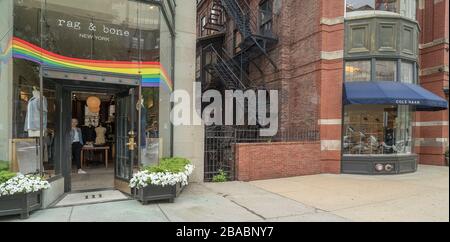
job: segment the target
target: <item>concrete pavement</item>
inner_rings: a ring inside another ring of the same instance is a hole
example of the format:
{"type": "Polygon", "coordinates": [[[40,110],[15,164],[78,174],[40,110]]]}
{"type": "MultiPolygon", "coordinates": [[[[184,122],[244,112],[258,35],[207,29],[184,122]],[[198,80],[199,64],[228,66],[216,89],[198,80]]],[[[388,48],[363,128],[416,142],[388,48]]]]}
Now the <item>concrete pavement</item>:
{"type": "MultiPolygon", "coordinates": [[[[130,222],[134,221],[141,222],[222,222],[281,221],[347,221],[337,216],[321,211],[256,187],[248,183],[231,182],[220,184],[191,184],[174,203],[157,203],[144,206],[134,200],[59,208],[48,209],[35,212],[26,222],[79,222],[83,221],[90,222],[113,222],[117,221],[130,222]]],[[[15,217],[0,218],[0,221],[22,221],[15,217]]]]}
{"type": "Polygon", "coordinates": [[[435,222],[440,221],[449,222],[449,167],[420,166],[418,173],[394,176],[366,176],[344,175],[321,175],[252,182],[251,184],[255,186],[285,197],[330,213],[337,216],[353,221],[378,222],[383,221],[396,222],[400,221],[413,222],[435,222]]]}
{"type": "MultiPolygon", "coordinates": [[[[418,173],[396,176],[380,176],[322,175],[271,180],[247,183],[235,182],[216,184],[191,184],[173,204],[167,203],[157,203],[144,206],[134,200],[88,205],[48,209],[35,212],[27,222],[48,221],[56,222],[101,221],[112,222],[116,221],[159,222],[259,222],[263,221],[276,222],[330,222],[365,221],[449,221],[449,172],[447,167],[439,167],[421,166],[418,173]]],[[[22,221],[15,217],[0,218],[0,221],[22,221]]]]}

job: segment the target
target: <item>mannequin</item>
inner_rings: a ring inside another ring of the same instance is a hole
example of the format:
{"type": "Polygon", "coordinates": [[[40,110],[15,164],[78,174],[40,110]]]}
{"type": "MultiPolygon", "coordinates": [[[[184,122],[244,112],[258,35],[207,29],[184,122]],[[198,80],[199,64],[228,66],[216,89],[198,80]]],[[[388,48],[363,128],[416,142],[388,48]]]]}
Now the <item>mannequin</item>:
{"type": "Polygon", "coordinates": [[[103,127],[101,123],[100,123],[98,127],[95,129],[96,135],[96,139],[95,144],[98,145],[102,145],[106,144],[106,140],[105,136],[107,129],[104,127],[103,127]]]}
{"type": "MultiPolygon", "coordinates": [[[[40,98],[41,94],[39,90],[35,87],[33,87],[32,96],[28,103],[26,116],[25,121],[24,130],[28,132],[29,137],[40,137],[40,120],[41,106],[41,102],[40,98]]],[[[42,112],[43,118],[43,125],[42,129],[44,130],[44,136],[47,126],[47,116],[48,110],[47,105],[47,101],[45,97],[43,97],[42,103],[43,108],[42,112]]]]}

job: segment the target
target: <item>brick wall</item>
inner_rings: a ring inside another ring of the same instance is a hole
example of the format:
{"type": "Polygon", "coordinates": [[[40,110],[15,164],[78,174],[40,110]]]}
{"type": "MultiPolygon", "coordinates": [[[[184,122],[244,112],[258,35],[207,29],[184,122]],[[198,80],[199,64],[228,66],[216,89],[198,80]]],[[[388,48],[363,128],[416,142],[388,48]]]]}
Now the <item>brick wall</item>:
{"type": "Polygon", "coordinates": [[[290,143],[275,143],[253,144],[236,144],[236,176],[239,181],[248,181],[298,176],[318,174],[322,173],[322,165],[320,159],[320,143],[303,143],[294,142],[290,143]]]}
{"type": "MultiPolygon", "coordinates": [[[[449,84],[449,19],[449,0],[438,1],[430,0],[420,0],[418,10],[417,18],[422,30],[420,44],[420,84],[427,89],[442,97],[445,97],[444,90],[449,84]]],[[[419,162],[422,164],[435,165],[445,165],[444,152],[448,146],[449,138],[448,130],[449,116],[448,110],[440,112],[417,112],[416,117],[414,130],[415,142],[415,151],[419,156],[419,162]]]]}

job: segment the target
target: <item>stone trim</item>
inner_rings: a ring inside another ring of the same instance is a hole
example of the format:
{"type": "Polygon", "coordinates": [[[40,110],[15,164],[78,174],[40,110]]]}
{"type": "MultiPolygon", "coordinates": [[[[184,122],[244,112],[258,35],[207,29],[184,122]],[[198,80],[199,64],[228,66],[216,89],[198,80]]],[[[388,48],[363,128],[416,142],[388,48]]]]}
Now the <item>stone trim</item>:
{"type": "Polygon", "coordinates": [[[445,44],[449,44],[449,39],[443,38],[439,38],[441,39],[432,40],[434,41],[422,44],[419,45],[419,48],[422,49],[430,48],[438,45],[445,44]]]}
{"type": "Polygon", "coordinates": [[[330,60],[343,59],[344,55],[344,51],[343,50],[340,50],[336,51],[331,51],[329,52],[325,51],[321,51],[321,59],[324,60],[330,60]]]}
{"type": "Polygon", "coordinates": [[[449,124],[449,122],[447,121],[430,121],[428,122],[415,122],[414,121],[413,126],[418,127],[426,127],[443,126],[448,126],[449,124]]]}
{"type": "Polygon", "coordinates": [[[416,138],[415,141],[415,146],[418,147],[441,147],[449,144],[448,139],[449,138],[416,138]]]}
{"type": "Polygon", "coordinates": [[[320,119],[318,122],[319,125],[342,125],[342,119],[320,119]]]}
{"type": "Polygon", "coordinates": [[[332,26],[334,25],[343,24],[344,22],[344,18],[342,15],[341,17],[331,18],[321,18],[320,23],[324,25],[332,26]]]}
{"type": "Polygon", "coordinates": [[[449,73],[449,66],[447,65],[443,65],[439,66],[433,67],[422,69],[419,71],[419,75],[421,76],[425,76],[434,74],[439,73],[449,73]]]}
{"type": "Polygon", "coordinates": [[[341,149],[341,140],[321,140],[321,151],[340,151],[341,149]]]}

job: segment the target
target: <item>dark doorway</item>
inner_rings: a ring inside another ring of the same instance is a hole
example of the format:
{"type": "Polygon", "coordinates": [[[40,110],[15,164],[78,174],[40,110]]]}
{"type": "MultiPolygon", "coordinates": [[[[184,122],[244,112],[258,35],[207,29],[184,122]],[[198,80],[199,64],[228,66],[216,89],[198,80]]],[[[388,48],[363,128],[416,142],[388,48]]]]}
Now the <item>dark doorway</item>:
{"type": "Polygon", "coordinates": [[[129,193],[126,188],[133,171],[133,165],[137,164],[137,152],[133,149],[138,146],[139,139],[134,137],[138,129],[139,111],[136,107],[137,101],[135,93],[139,93],[139,86],[126,84],[102,83],[86,80],[82,81],[51,78],[44,78],[44,86],[48,89],[54,90],[54,97],[49,96],[48,119],[48,131],[53,140],[50,153],[53,159],[44,165],[46,171],[60,174],[65,180],[64,192],[79,191],[86,191],[104,189],[117,189],[129,193]],[[82,134],[82,143],[80,159],[81,163],[81,172],[72,161],[72,143],[74,139],[72,132],[72,119],[78,119],[78,127],[82,134]]]}

